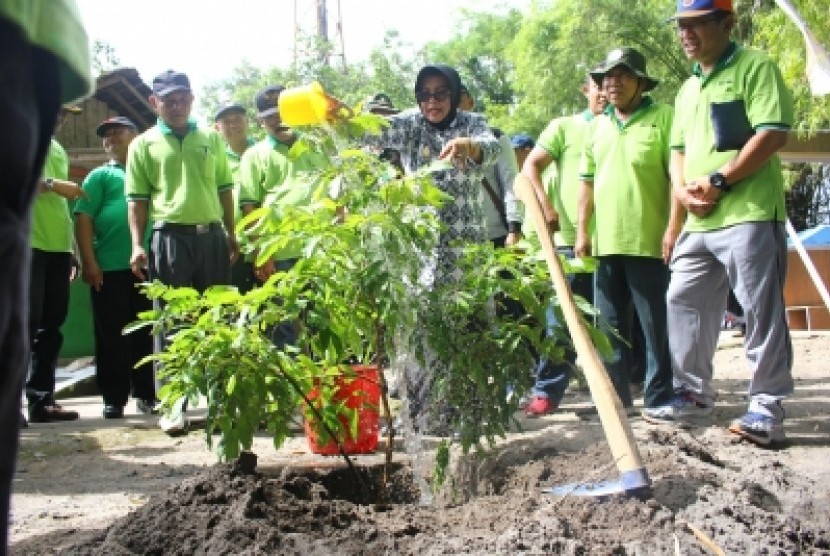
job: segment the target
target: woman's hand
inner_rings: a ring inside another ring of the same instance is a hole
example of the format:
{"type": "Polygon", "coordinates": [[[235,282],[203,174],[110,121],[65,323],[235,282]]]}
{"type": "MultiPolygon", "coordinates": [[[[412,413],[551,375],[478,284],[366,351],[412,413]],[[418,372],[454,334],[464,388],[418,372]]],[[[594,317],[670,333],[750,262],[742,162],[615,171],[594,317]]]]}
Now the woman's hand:
{"type": "Polygon", "coordinates": [[[458,137],[447,142],[439,154],[438,160],[448,160],[462,170],[466,169],[468,160],[472,160],[479,164],[482,157],[480,146],[471,139],[467,137],[458,137]]]}

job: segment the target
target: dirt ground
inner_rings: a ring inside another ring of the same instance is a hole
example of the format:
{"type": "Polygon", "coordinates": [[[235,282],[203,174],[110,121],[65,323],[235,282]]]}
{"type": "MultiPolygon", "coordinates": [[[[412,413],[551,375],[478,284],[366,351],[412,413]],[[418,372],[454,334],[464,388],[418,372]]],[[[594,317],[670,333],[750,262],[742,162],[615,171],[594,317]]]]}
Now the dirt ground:
{"type": "Polygon", "coordinates": [[[512,434],[488,457],[465,465],[454,496],[444,496],[430,505],[423,504],[413,478],[411,461],[402,448],[396,449],[397,468],[386,491],[378,489],[380,454],[354,457],[362,472],[363,504],[353,476],[338,459],[311,455],[300,432],[277,452],[266,438],[258,438],[254,449],[259,459],[256,474],[216,463],[199,430],[173,440],[158,432],[154,418],[130,414],[123,422],[103,421],[97,398],[73,398],[64,403],[83,412],[80,422],[29,426],[24,430],[12,505],[11,536],[12,554],[564,554],[711,554],[715,544],[728,554],[830,554],[830,340],[826,333],[798,333],[794,336],[796,392],[786,405],[788,440],[778,449],[763,449],[730,435],[724,427],[745,410],[746,374],[741,339],[726,331],[715,361],[719,398],[715,426],[680,433],[632,418],[632,427],[654,489],[649,499],[615,497],[598,500],[541,493],[544,488],[617,476],[599,420],[576,415],[590,401],[586,392],[572,391],[558,414],[536,420],[519,419],[524,431],[512,434]]]}

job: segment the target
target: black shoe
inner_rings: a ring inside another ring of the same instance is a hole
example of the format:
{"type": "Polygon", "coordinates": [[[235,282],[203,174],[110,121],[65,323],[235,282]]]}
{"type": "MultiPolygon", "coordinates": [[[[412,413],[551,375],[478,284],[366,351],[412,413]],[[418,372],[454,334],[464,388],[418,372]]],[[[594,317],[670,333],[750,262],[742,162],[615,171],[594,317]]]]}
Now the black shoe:
{"type": "Polygon", "coordinates": [[[158,400],[152,399],[136,399],[136,410],[140,413],[148,415],[154,415],[158,414],[158,410],[155,407],[159,404],[158,400]]]}
{"type": "Polygon", "coordinates": [[[103,413],[103,417],[106,419],[118,419],[123,418],[124,415],[123,406],[117,405],[113,405],[109,404],[104,406],[103,413]]]}
{"type": "Polygon", "coordinates": [[[29,422],[34,423],[46,423],[56,421],[70,421],[79,419],[79,412],[63,409],[60,405],[55,403],[29,409],[29,422]]]}

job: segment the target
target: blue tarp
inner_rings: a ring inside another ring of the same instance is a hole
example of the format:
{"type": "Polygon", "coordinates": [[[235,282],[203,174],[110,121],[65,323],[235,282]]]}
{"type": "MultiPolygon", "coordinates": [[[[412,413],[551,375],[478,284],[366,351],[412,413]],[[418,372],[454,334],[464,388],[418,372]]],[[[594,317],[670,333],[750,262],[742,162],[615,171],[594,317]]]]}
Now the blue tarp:
{"type": "MultiPolygon", "coordinates": [[[[798,236],[805,247],[825,247],[830,248],[830,226],[826,224],[798,232],[798,236]]],[[[788,239],[788,247],[793,247],[792,241],[788,239]]]]}

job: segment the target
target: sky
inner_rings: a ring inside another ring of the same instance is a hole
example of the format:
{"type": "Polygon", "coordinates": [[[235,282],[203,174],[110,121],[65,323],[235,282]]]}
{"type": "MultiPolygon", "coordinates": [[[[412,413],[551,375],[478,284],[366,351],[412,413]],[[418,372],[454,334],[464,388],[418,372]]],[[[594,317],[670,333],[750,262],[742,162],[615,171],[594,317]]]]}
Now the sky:
{"type": "MultiPolygon", "coordinates": [[[[244,59],[257,67],[288,67],[293,61],[295,20],[307,35],[316,31],[316,0],[76,0],[92,44],[95,39],[105,41],[113,47],[122,67],[135,67],[148,85],[154,76],[168,69],[183,71],[190,77],[195,92],[207,84],[226,78],[244,59]]],[[[330,36],[333,40],[339,5],[347,63],[365,60],[373,48],[381,46],[386,29],[396,29],[403,40],[416,48],[428,42],[448,40],[454,33],[461,8],[502,13],[509,6],[525,10],[531,0],[332,0],[327,0],[330,36]]]]}

